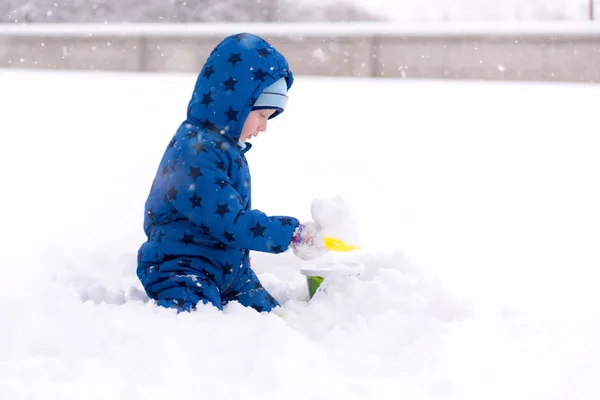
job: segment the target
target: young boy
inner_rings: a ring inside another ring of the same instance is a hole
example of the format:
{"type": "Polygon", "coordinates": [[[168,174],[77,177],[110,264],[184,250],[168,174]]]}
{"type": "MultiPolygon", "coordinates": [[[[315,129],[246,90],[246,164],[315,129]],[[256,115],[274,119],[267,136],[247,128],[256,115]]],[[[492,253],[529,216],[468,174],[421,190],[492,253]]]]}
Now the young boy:
{"type": "Polygon", "coordinates": [[[284,56],[262,38],[248,33],[241,33],[226,38],[214,49],[199,74],[187,111],[187,119],[181,124],[164,153],[145,205],[144,230],[148,240],[139,248],[137,272],[147,294],[162,306],[190,312],[200,302],[209,303],[220,309],[229,301],[236,301],[259,311],[270,311],[279,304],[262,286],[249,264],[249,250],[281,254],[290,247],[299,258],[310,259],[323,253],[323,246],[316,238],[318,234],[315,223],[300,224],[297,219],[289,216],[271,216],[251,208],[250,174],[244,153],[252,148],[247,140],[266,130],[268,120],[282,113],[287,105],[287,93],[293,82],[293,75],[284,56]]]}

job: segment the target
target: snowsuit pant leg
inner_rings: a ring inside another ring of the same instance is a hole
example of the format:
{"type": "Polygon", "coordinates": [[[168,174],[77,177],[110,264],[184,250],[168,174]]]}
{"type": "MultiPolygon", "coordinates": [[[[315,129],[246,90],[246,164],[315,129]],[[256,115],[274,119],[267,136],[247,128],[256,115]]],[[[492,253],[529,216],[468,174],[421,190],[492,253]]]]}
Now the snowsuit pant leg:
{"type": "Polygon", "coordinates": [[[244,267],[234,281],[223,297],[223,303],[225,304],[230,301],[237,301],[244,306],[251,307],[260,312],[269,312],[280,305],[277,301],[262,285],[253,270],[249,267],[244,267]]]}
{"type": "Polygon", "coordinates": [[[184,262],[180,259],[175,259],[150,268],[143,281],[147,287],[147,292],[152,298],[156,300],[158,305],[168,308],[173,308],[179,311],[193,311],[198,303],[211,304],[222,311],[222,303],[220,291],[218,286],[214,280],[215,276],[202,268],[195,266],[192,271],[188,268],[189,264],[184,262]]]}

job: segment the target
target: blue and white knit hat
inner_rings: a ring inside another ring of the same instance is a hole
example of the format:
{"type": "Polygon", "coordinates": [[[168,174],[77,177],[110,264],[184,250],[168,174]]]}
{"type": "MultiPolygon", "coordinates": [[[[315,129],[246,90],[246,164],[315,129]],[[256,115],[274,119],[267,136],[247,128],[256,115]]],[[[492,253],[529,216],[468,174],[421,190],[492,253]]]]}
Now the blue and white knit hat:
{"type": "Polygon", "coordinates": [[[288,102],[287,89],[287,83],[285,78],[281,78],[275,82],[263,90],[263,91],[254,104],[251,110],[268,109],[274,109],[277,111],[269,118],[273,118],[283,112],[288,102]]]}

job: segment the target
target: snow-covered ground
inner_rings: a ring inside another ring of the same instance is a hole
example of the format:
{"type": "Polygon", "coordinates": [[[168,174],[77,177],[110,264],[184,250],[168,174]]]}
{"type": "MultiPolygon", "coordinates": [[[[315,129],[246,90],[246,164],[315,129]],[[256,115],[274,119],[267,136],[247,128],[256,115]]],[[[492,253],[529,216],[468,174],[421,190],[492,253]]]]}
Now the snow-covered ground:
{"type": "Polygon", "coordinates": [[[279,314],[261,314],[232,303],[221,313],[207,306],[192,314],[178,314],[148,302],[135,275],[136,251],[144,239],[142,229],[143,205],[164,148],[184,116],[195,76],[77,72],[0,71],[0,171],[3,190],[0,202],[1,279],[0,284],[0,397],[4,399],[165,399],[169,398],[330,399],[524,399],[598,399],[600,366],[600,212],[598,110],[600,87],[583,85],[340,79],[297,77],[287,111],[256,139],[248,157],[253,177],[254,206],[274,215],[288,214],[308,220],[313,200],[339,196],[346,201],[359,230],[364,251],[354,254],[366,267],[360,279],[349,280],[308,301],[306,282],[298,270],[308,264],[287,253],[281,255],[253,254],[253,265],[266,287],[285,305],[279,314]]]}

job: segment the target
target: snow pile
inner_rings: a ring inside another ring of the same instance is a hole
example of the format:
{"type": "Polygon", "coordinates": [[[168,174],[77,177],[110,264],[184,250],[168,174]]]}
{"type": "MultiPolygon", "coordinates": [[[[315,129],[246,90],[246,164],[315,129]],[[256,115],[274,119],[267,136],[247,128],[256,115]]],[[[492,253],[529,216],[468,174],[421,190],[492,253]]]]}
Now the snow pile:
{"type": "Polygon", "coordinates": [[[311,206],[311,214],[314,220],[321,229],[320,233],[324,238],[331,237],[340,240],[349,245],[359,246],[360,242],[359,235],[357,227],[349,207],[341,196],[331,199],[315,199],[311,206]]]}
{"type": "Polygon", "coordinates": [[[232,302],[221,313],[208,305],[189,315],[159,308],[146,298],[135,276],[136,251],[143,240],[143,204],[163,151],[184,113],[195,76],[1,71],[0,76],[1,171],[4,190],[0,206],[0,237],[3,253],[0,286],[0,399],[127,399],[200,398],[313,399],[597,399],[600,350],[599,254],[600,194],[594,185],[600,148],[594,110],[600,99],[599,88],[576,85],[492,84],[297,78],[285,117],[275,119],[247,155],[252,172],[254,205],[274,215],[293,215],[304,221],[314,217],[333,235],[363,247],[360,251],[336,255],[362,263],[361,277],[340,281],[309,301],[305,277],[299,271],[309,265],[290,254],[252,253],[252,263],[265,287],[284,305],[277,313],[261,314],[232,302]]]}

